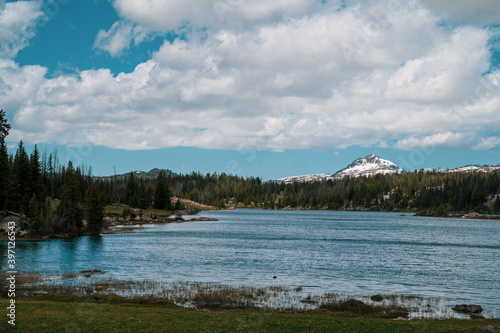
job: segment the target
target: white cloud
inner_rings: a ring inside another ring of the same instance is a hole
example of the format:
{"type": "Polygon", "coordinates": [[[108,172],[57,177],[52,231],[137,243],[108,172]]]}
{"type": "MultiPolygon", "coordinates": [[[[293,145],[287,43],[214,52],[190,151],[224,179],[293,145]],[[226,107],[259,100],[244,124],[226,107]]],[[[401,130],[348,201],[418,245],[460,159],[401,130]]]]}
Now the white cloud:
{"type": "Polygon", "coordinates": [[[425,5],[453,21],[460,23],[483,25],[494,24],[500,23],[500,3],[496,0],[476,0],[472,1],[468,0],[456,0],[452,1],[446,0],[422,0],[425,5]]]}
{"type": "Polygon", "coordinates": [[[29,41],[36,35],[35,29],[37,20],[41,19],[44,15],[40,8],[41,3],[36,1],[19,1],[15,2],[9,2],[0,7],[0,58],[14,58],[20,50],[29,45],[29,41]]]}
{"type": "Polygon", "coordinates": [[[220,29],[230,29],[243,30],[254,25],[281,21],[284,16],[289,17],[306,14],[309,10],[319,5],[318,0],[278,0],[270,2],[266,0],[247,1],[243,0],[224,0],[208,1],[190,0],[178,1],[146,0],[141,1],[129,0],[113,0],[113,5],[123,19],[118,21],[107,31],[101,30],[96,38],[95,47],[108,52],[113,56],[120,55],[122,51],[128,49],[133,41],[136,45],[150,37],[153,32],[180,31],[191,36],[205,34],[205,29],[212,31],[220,29]]]}
{"type": "Polygon", "coordinates": [[[108,31],[100,30],[94,43],[94,48],[106,51],[112,56],[117,56],[121,55],[123,51],[129,49],[130,45],[132,42],[136,45],[149,38],[152,34],[142,27],[134,23],[121,21],[116,21],[108,31]]]}
{"type": "Polygon", "coordinates": [[[489,46],[494,31],[477,26],[459,26],[452,28],[439,24],[443,17],[416,1],[390,4],[384,1],[352,2],[340,10],[336,2],[294,1],[287,8],[284,1],[226,2],[232,6],[221,19],[210,2],[188,1],[184,2],[146,1],[139,7],[135,1],[117,0],[113,2],[123,19],[106,31],[100,31],[95,46],[115,56],[158,30],[175,29],[187,22],[194,27],[209,27],[201,32],[195,28],[182,39],[164,43],[149,61],[139,64],[133,72],[114,76],[108,69],[88,70],[73,76],[65,75],[50,79],[43,78],[45,68],[37,67],[19,67],[11,61],[0,66],[0,87],[17,85],[25,95],[8,94],[10,105],[17,110],[9,139],[15,141],[22,138],[27,142],[52,141],[64,144],[85,142],[123,149],[148,149],[179,146],[230,149],[252,148],[278,150],[322,147],[343,148],[354,145],[388,147],[411,150],[420,149],[492,149],[498,145],[500,122],[500,70],[484,74],[491,66],[489,46]]]}
{"type": "Polygon", "coordinates": [[[478,84],[478,74],[485,72],[489,69],[490,53],[488,49],[489,32],[472,28],[461,28],[454,32],[449,40],[430,51],[426,56],[411,60],[401,67],[391,78],[388,83],[388,93],[393,99],[398,99],[427,102],[431,100],[438,102],[456,101],[461,98],[478,84]]]}
{"type": "Polygon", "coordinates": [[[31,99],[33,95],[37,90],[40,83],[42,82],[47,71],[44,67],[38,66],[29,66],[19,67],[13,60],[4,60],[0,59],[0,97],[2,104],[0,107],[6,110],[14,110],[27,101],[31,99]]]}
{"type": "Polygon", "coordinates": [[[500,137],[490,137],[486,138],[483,138],[477,145],[473,147],[473,149],[480,150],[490,150],[499,146],[500,146],[500,137]]]}
{"type": "Polygon", "coordinates": [[[209,79],[205,78],[201,79],[196,82],[191,86],[182,88],[180,96],[182,100],[187,102],[192,101],[198,100],[207,96],[233,96],[235,89],[235,82],[233,77],[227,76],[229,77],[223,77],[216,79],[209,79]]]}
{"type": "Polygon", "coordinates": [[[465,147],[471,147],[471,145],[477,142],[476,134],[472,133],[445,132],[418,138],[414,137],[399,140],[394,147],[401,149],[408,150],[447,150],[462,149],[465,147]]]}
{"type": "Polygon", "coordinates": [[[226,0],[204,1],[191,0],[177,1],[149,0],[138,1],[132,0],[114,0],[113,5],[121,16],[127,19],[138,23],[151,30],[162,31],[174,30],[187,24],[197,27],[219,28],[224,27],[242,27],[258,23],[262,23],[281,19],[283,15],[290,16],[301,14],[314,7],[318,4],[318,0],[278,0],[274,1],[260,0],[249,1],[241,0],[226,0]]]}

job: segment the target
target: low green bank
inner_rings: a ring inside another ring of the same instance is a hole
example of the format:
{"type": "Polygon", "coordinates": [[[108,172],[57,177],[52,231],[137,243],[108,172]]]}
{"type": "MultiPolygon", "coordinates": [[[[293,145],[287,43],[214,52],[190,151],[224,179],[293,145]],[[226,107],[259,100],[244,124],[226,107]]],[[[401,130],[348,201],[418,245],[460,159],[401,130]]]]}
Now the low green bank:
{"type": "MultiPolygon", "coordinates": [[[[500,319],[470,320],[447,319],[443,320],[395,320],[365,317],[346,312],[332,312],[325,309],[320,309],[304,314],[292,314],[254,309],[223,311],[201,311],[180,307],[168,301],[148,301],[139,299],[129,300],[118,297],[82,299],[79,303],[64,295],[55,295],[42,298],[18,298],[16,305],[16,328],[7,323],[7,315],[0,323],[0,332],[16,331],[21,332],[467,332],[487,332],[486,326],[500,328],[500,319]]],[[[8,298],[0,298],[1,308],[6,309],[8,298]]]]}

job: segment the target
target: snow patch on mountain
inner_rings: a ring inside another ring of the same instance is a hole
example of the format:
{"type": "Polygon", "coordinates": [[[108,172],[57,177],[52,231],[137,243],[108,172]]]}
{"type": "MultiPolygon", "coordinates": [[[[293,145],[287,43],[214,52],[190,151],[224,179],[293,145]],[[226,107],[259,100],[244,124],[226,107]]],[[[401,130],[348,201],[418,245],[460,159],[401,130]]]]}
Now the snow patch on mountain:
{"type": "Polygon", "coordinates": [[[468,165],[470,166],[466,166],[453,169],[449,170],[445,170],[442,172],[447,173],[457,173],[476,172],[493,172],[500,169],[500,165],[494,166],[486,165],[482,166],[476,165],[468,165]]]}
{"type": "MultiPolygon", "coordinates": [[[[372,154],[365,157],[357,159],[345,168],[338,171],[331,175],[324,173],[322,174],[306,175],[282,178],[276,181],[279,182],[290,183],[295,182],[308,182],[334,180],[341,179],[345,177],[350,177],[354,178],[364,176],[373,176],[379,174],[390,174],[403,173],[404,171],[391,161],[381,158],[373,154],[372,154]]],[[[470,165],[454,169],[448,170],[440,168],[430,168],[423,170],[426,172],[460,173],[473,172],[499,172],[500,168],[500,164],[495,166],[487,165],[470,165]]]]}
{"type": "Polygon", "coordinates": [[[373,176],[379,174],[390,174],[401,173],[404,171],[394,163],[388,160],[379,157],[373,154],[357,159],[345,168],[339,171],[332,175],[332,177],[337,178],[352,177],[369,176],[373,176]]]}
{"type": "Polygon", "coordinates": [[[372,176],[378,174],[391,174],[403,172],[397,165],[390,161],[372,154],[365,157],[357,159],[345,168],[332,175],[323,173],[323,174],[306,175],[280,178],[277,182],[291,183],[294,182],[306,182],[323,181],[341,179],[348,176],[349,177],[372,176]]]}
{"type": "Polygon", "coordinates": [[[299,176],[285,177],[278,180],[278,182],[282,182],[288,184],[288,183],[297,182],[306,182],[323,181],[336,179],[327,174],[315,174],[313,175],[305,175],[299,176]]]}

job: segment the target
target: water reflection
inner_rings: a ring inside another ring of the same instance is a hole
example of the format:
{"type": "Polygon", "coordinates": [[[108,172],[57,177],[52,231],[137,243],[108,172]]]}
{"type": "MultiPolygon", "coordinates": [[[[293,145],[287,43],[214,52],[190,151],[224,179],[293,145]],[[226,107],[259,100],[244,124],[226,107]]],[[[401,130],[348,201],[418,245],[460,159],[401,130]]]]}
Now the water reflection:
{"type": "Polygon", "coordinates": [[[493,236],[500,234],[500,226],[497,221],[471,221],[444,219],[402,217],[397,213],[351,212],[293,212],[252,210],[239,210],[232,212],[203,212],[204,216],[219,218],[220,222],[206,222],[159,225],[125,235],[86,236],[68,240],[54,240],[36,243],[17,243],[19,255],[18,270],[76,272],[89,269],[99,269],[107,272],[107,276],[119,279],[207,282],[234,285],[259,285],[314,286],[308,291],[316,293],[335,292],[356,294],[397,293],[416,294],[428,297],[445,297],[465,303],[500,305],[500,240],[493,236]]]}

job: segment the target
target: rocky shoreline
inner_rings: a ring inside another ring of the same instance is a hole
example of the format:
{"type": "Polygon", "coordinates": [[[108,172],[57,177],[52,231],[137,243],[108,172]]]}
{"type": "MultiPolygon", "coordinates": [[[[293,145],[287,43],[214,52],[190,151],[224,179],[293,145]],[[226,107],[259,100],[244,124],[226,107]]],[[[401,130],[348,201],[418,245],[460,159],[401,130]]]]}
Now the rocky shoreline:
{"type": "Polygon", "coordinates": [[[177,216],[174,218],[162,218],[154,220],[134,220],[136,219],[122,221],[118,220],[111,222],[107,228],[102,231],[102,234],[122,234],[131,233],[137,230],[144,229],[143,225],[165,224],[176,223],[199,222],[212,222],[219,221],[218,219],[205,217],[201,217],[189,219],[185,219],[181,216],[177,216]]]}
{"type": "MultiPolygon", "coordinates": [[[[122,234],[131,233],[137,230],[143,229],[142,225],[151,224],[186,223],[187,222],[209,222],[218,221],[218,219],[205,217],[200,217],[188,219],[184,219],[180,214],[173,218],[166,216],[152,218],[151,214],[146,214],[146,215],[132,219],[131,218],[111,217],[105,217],[105,226],[101,233],[102,234],[122,234]]],[[[21,229],[18,224],[24,217],[16,213],[8,211],[0,211],[0,242],[8,242],[9,240],[6,232],[8,223],[11,222],[16,222],[16,241],[21,242],[45,241],[53,239],[65,239],[82,236],[91,235],[90,233],[84,233],[77,235],[54,234],[50,235],[36,235],[30,234],[26,231],[21,229]]]]}

